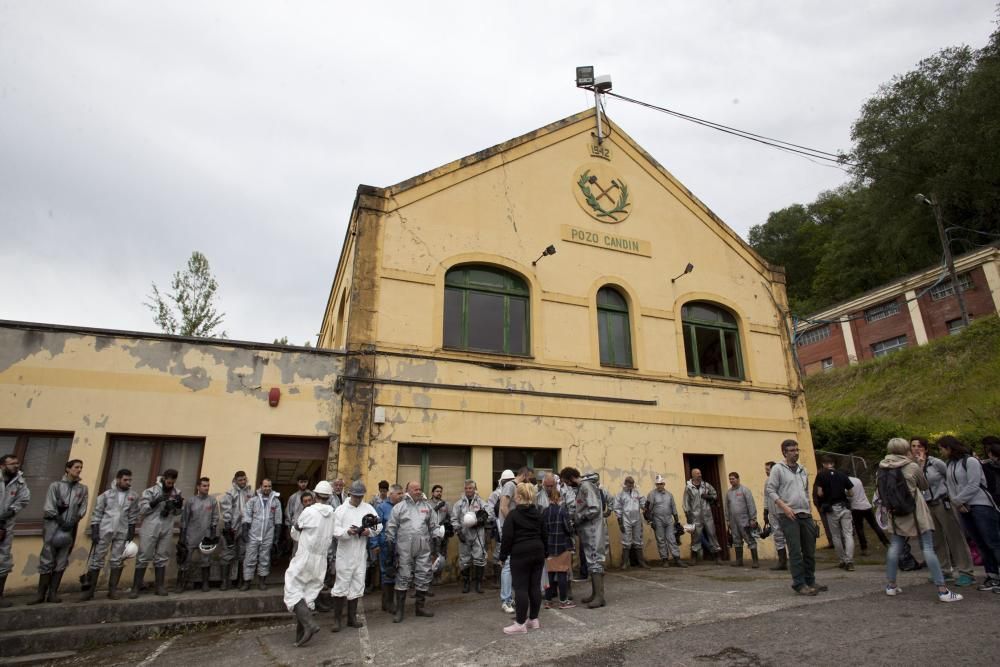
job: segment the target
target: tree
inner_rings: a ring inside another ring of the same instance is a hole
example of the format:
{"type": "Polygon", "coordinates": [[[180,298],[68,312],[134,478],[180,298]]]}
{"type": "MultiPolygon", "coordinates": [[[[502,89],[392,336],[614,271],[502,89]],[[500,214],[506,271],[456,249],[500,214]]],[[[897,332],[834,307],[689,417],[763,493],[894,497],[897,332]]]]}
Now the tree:
{"type": "Polygon", "coordinates": [[[153,319],[164,333],[186,336],[226,338],[226,331],[217,331],[223,321],[224,313],[219,313],[214,304],[218,287],[217,282],[211,273],[207,258],[198,251],[194,251],[188,261],[186,270],[176,272],[171,282],[171,292],[165,296],[161,293],[156,284],[152,283],[152,293],[145,304],[154,314],[153,319]]]}

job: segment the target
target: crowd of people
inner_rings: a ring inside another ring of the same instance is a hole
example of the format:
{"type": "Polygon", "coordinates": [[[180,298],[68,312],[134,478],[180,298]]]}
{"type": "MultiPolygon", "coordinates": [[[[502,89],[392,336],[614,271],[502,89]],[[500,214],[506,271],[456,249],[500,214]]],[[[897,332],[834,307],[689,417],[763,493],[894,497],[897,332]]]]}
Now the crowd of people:
{"type": "MultiPolygon", "coordinates": [[[[177,487],[177,470],[165,469],[156,484],[137,494],[130,469],[117,470],[113,484],[97,498],[89,522],[90,551],[81,601],[93,599],[102,570],[109,565],[107,598],[117,599],[125,560],[136,558],[130,599],[144,591],[147,569],[153,568],[152,591],[167,596],[166,569],[173,555],[179,565],[175,593],[197,583],[208,592],[213,564],[220,568],[220,588],[265,589],[274,555],[291,557],[284,576],[284,603],[297,619],[296,645],[304,645],[318,630],[313,611],[332,611],[334,633],[346,627],[359,628],[358,599],[381,585],[382,607],[398,623],[404,620],[407,597],[413,592],[415,617],[434,617],[428,606],[432,585],[446,564],[450,539],[458,542],[457,564],[463,593],[483,593],[488,562],[493,564],[491,580],[499,588],[500,608],[515,617],[503,632],[518,635],[539,627],[540,607],[606,606],[604,571],[611,562],[607,520],[618,521],[622,568],[649,567],[643,552],[644,527],[651,525],[662,567],[686,568],[709,558],[721,565],[722,554],[712,509],[721,502],[736,567],[743,567],[746,548],[752,568],[759,568],[758,541],[773,536],[778,559],[772,570],[790,570],[794,592],[812,597],[828,589],[815,578],[815,552],[819,529],[812,510],[815,503],[843,570],[854,571],[855,533],[866,556],[865,522],[887,549],[885,594],[894,596],[903,592],[896,580],[900,561],[911,556],[911,541],[922,554],[940,601],[953,603],[963,598],[948,587],[977,586],[972,551],[981,557],[986,575],[976,588],[1000,593],[1000,488],[1000,438],[984,437],[982,460],[954,436],[943,436],[935,443],[942,457],[931,456],[928,440],[892,438],[879,465],[875,495],[870,501],[861,480],[837,470],[833,460],[825,456],[810,493],[808,471],[799,461],[799,446],[793,439],[781,443],[782,460],[766,462],[762,529],[754,495],[732,471],[724,496],[692,468],[679,507],[661,474],[655,476],[653,489],[643,495],[630,475],[616,496],[601,485],[599,475],[567,467],[538,479],[531,468],[503,471],[496,487],[484,500],[475,480],[465,480],[462,497],[449,505],[439,484],[426,496],[417,480],[403,486],[383,480],[371,499],[363,482],[319,481],[312,490],[305,475],[284,506],[268,478],[254,491],[244,471],[235,472],[231,487],[218,498],[210,495],[210,479],[199,478],[192,497],[185,498],[177,487]],[[588,594],[574,601],[572,582],[590,582],[588,594]],[[680,538],[690,534],[691,561],[681,560],[680,538]]],[[[81,481],[82,461],[67,461],[64,476],[47,488],[37,594],[28,604],[60,603],[59,590],[79,526],[85,520],[89,493],[81,481]]],[[[0,606],[11,605],[2,595],[12,562],[11,545],[16,519],[31,497],[16,457],[7,454],[0,462],[0,606]]]]}

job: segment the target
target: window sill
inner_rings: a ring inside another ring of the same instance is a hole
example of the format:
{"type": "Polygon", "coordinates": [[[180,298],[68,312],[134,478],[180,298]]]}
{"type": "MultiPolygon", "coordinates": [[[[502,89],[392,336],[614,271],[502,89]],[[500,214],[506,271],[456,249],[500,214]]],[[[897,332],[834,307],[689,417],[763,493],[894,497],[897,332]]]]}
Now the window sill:
{"type": "Polygon", "coordinates": [[[532,360],[535,358],[530,354],[521,354],[500,352],[466,348],[462,348],[442,346],[443,351],[487,356],[492,357],[496,357],[511,358],[525,360],[532,360]]]}
{"type": "Polygon", "coordinates": [[[746,378],[740,377],[731,377],[723,376],[687,373],[689,378],[698,378],[708,380],[738,383],[745,383],[749,382],[746,378]]]}
{"type": "Polygon", "coordinates": [[[632,365],[623,365],[600,363],[601,368],[612,370],[628,370],[635,371],[639,369],[636,366],[632,365]]]}

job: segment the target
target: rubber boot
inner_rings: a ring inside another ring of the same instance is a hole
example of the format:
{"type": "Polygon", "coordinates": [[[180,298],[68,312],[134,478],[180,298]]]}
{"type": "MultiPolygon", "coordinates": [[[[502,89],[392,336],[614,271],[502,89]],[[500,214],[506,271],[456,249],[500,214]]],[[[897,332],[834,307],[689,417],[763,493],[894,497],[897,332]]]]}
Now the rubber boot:
{"type": "Polygon", "coordinates": [[[719,566],[723,565],[722,560],[721,550],[716,552],[715,551],[714,557],[715,555],[715,563],[718,567],[719,566]]]}
{"type": "Polygon", "coordinates": [[[631,547],[623,547],[622,552],[622,563],[621,567],[622,571],[630,569],[631,553],[631,547]]]}
{"type": "Polygon", "coordinates": [[[593,576],[591,576],[590,581],[592,586],[590,595],[586,596],[580,600],[581,604],[588,604],[595,598],[596,594],[596,585],[594,582],[593,576]]]}
{"type": "Polygon", "coordinates": [[[758,569],[759,565],[758,552],[756,548],[751,548],[750,551],[752,559],[752,566],[751,564],[752,569],[758,569]]]}
{"type": "Polygon", "coordinates": [[[735,562],[730,565],[733,567],[744,567],[743,556],[744,551],[743,547],[735,547],[735,562]]]}
{"type": "Polygon", "coordinates": [[[245,577],[241,566],[238,576],[241,579],[239,589],[242,593],[243,592],[249,591],[253,580],[253,574],[249,578],[245,577]]]}
{"type": "Polygon", "coordinates": [[[329,591],[319,593],[314,604],[315,608],[317,612],[326,613],[332,611],[332,599],[329,591]]]}
{"type": "Polygon", "coordinates": [[[188,578],[188,570],[179,570],[177,575],[177,579],[174,591],[176,595],[185,592],[188,578]]]}
{"type": "Polygon", "coordinates": [[[220,589],[221,591],[225,591],[229,590],[231,585],[232,565],[223,563],[220,569],[221,578],[220,589]]]}
{"type": "Polygon", "coordinates": [[[136,566],[132,585],[129,597],[131,599],[136,599],[139,597],[139,593],[142,587],[146,568],[136,566]]]}
{"type": "Polygon", "coordinates": [[[636,551],[638,566],[643,569],[648,569],[649,567],[646,561],[644,555],[642,546],[638,546],[634,547],[636,551]]]}
{"type": "Polygon", "coordinates": [[[162,567],[154,567],[155,595],[160,596],[167,596],[168,594],[165,582],[166,566],[162,567]]]}
{"type": "Polygon", "coordinates": [[[357,620],[358,599],[352,599],[347,601],[347,627],[360,628],[364,626],[364,624],[357,620]]]}
{"type": "Polygon", "coordinates": [[[433,617],[434,613],[425,609],[427,591],[423,591],[417,590],[415,595],[416,595],[415,615],[419,617],[433,617]]]}
{"type": "Polygon", "coordinates": [[[473,571],[474,589],[477,594],[483,594],[483,590],[482,585],[484,573],[484,566],[473,566],[473,571]]]}
{"type": "Polygon", "coordinates": [[[293,608],[301,633],[297,628],[297,639],[295,643],[296,647],[302,646],[308,642],[320,629],[313,619],[310,611],[305,601],[300,599],[293,608]]]}
{"type": "Polygon", "coordinates": [[[697,565],[701,564],[702,560],[702,554],[700,550],[692,552],[692,565],[697,565]]]}
{"type": "Polygon", "coordinates": [[[266,580],[266,575],[258,575],[257,582],[257,587],[259,591],[264,591],[267,589],[266,580]]]}
{"type": "Polygon", "coordinates": [[[346,598],[341,596],[333,597],[333,605],[332,603],[334,624],[331,628],[331,632],[340,632],[342,625],[342,620],[344,605],[346,598]]]}
{"type": "Polygon", "coordinates": [[[778,550],[778,560],[777,564],[769,568],[769,570],[774,571],[778,571],[787,570],[787,553],[785,549],[778,550]]]}
{"type": "Polygon", "coordinates": [[[211,568],[210,566],[206,567],[201,567],[202,575],[201,588],[202,592],[209,592],[210,588],[210,574],[211,568]]]}
{"type": "Polygon", "coordinates": [[[87,575],[87,588],[83,593],[78,602],[84,602],[92,600],[96,591],[97,581],[100,574],[100,569],[89,569],[87,575]]]}
{"type": "Polygon", "coordinates": [[[671,565],[675,567],[685,568],[689,567],[688,564],[681,560],[679,556],[675,556],[672,561],[671,565]]]}
{"type": "Polygon", "coordinates": [[[7,608],[13,605],[9,600],[4,598],[4,591],[5,585],[7,578],[8,574],[0,575],[0,608],[7,608]]]}
{"type": "Polygon", "coordinates": [[[51,603],[59,603],[63,600],[58,596],[58,591],[64,571],[59,571],[52,574],[48,590],[47,601],[51,603]]]}
{"type": "Polygon", "coordinates": [[[123,568],[111,568],[109,575],[108,593],[107,594],[108,599],[115,600],[120,599],[117,590],[123,570],[123,568]]]}
{"type": "Polygon", "coordinates": [[[461,570],[461,574],[463,581],[462,593],[465,594],[470,593],[471,579],[470,569],[468,567],[461,570]]]}
{"type": "Polygon", "coordinates": [[[52,575],[50,574],[41,574],[39,577],[39,581],[36,596],[36,598],[28,603],[29,605],[33,605],[45,602],[52,575]]]}
{"type": "Polygon", "coordinates": [[[395,590],[395,615],[393,619],[394,623],[402,622],[404,615],[405,603],[407,594],[407,590],[395,590]]]}
{"type": "Polygon", "coordinates": [[[593,599],[586,606],[591,609],[606,606],[604,591],[604,573],[594,573],[591,575],[594,589],[593,599]]]}

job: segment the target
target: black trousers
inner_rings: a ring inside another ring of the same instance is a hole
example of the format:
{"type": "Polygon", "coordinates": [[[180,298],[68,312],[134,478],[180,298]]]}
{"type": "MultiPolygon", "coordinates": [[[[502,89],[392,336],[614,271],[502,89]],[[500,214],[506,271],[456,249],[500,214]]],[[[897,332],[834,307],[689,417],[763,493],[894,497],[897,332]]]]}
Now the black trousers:
{"type": "Polygon", "coordinates": [[[852,510],[853,525],[857,534],[859,543],[862,550],[868,550],[868,545],[864,530],[863,522],[867,521],[873,530],[876,536],[884,546],[888,546],[889,542],[883,531],[878,525],[875,518],[873,509],[870,508],[866,510],[852,510]]]}
{"type": "Polygon", "coordinates": [[[523,624],[528,619],[537,619],[541,604],[541,577],[544,564],[544,558],[523,558],[511,557],[511,567],[512,583],[515,599],[516,623],[523,624]]]}

